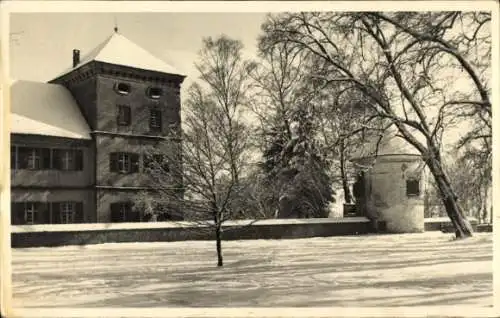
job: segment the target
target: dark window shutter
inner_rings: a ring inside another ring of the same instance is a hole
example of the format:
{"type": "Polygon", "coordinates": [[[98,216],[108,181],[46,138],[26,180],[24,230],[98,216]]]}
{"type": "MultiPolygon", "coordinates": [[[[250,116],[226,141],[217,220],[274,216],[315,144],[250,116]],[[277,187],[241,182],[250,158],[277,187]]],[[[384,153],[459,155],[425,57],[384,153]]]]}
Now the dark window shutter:
{"type": "Polygon", "coordinates": [[[125,119],[128,125],[130,125],[131,121],[131,109],[130,107],[126,107],[125,110],[125,119]]]}
{"type": "Polygon", "coordinates": [[[25,147],[19,147],[18,149],[18,153],[19,159],[18,157],[19,163],[19,169],[27,169],[28,163],[28,157],[30,149],[25,147]]]}
{"type": "Polygon", "coordinates": [[[49,223],[49,212],[48,205],[47,203],[37,202],[35,204],[36,208],[36,212],[37,211],[35,216],[36,220],[36,224],[45,224],[49,223]]]}
{"type": "Polygon", "coordinates": [[[84,223],[83,207],[83,203],[81,202],[76,202],[75,205],[75,213],[74,222],[77,223],[84,223]]]}
{"type": "Polygon", "coordinates": [[[81,150],[75,150],[74,154],[75,158],[75,170],[80,171],[84,170],[83,169],[83,151],[81,150]]]}
{"type": "Polygon", "coordinates": [[[24,220],[24,213],[25,203],[23,202],[12,202],[11,205],[11,224],[14,225],[20,225],[25,223],[24,220]]]}
{"type": "Polygon", "coordinates": [[[132,204],[129,204],[127,219],[129,219],[126,221],[133,222],[140,222],[140,214],[139,210],[133,207],[132,204]]]}
{"type": "Polygon", "coordinates": [[[46,148],[42,148],[40,152],[40,154],[42,158],[42,169],[45,170],[51,169],[51,162],[50,149],[46,148]]]}
{"type": "Polygon", "coordinates": [[[130,154],[130,162],[131,166],[130,169],[131,173],[134,173],[139,172],[139,155],[137,154],[130,154]]]}
{"type": "Polygon", "coordinates": [[[118,203],[112,203],[111,205],[110,203],[111,217],[111,222],[122,222],[122,220],[120,210],[120,204],[118,203]]]}
{"type": "Polygon", "coordinates": [[[118,153],[111,153],[110,156],[110,171],[113,172],[118,172],[118,153]]]}
{"type": "Polygon", "coordinates": [[[151,169],[152,167],[152,160],[151,155],[147,154],[144,154],[143,156],[144,160],[143,158],[144,165],[144,169],[151,169]]]}
{"type": "Polygon", "coordinates": [[[52,205],[52,223],[55,224],[61,224],[61,209],[60,202],[53,202],[52,205]]]}
{"type": "Polygon", "coordinates": [[[53,169],[60,170],[62,167],[62,154],[60,149],[53,149],[52,152],[52,161],[53,169]]]}
{"type": "Polygon", "coordinates": [[[15,169],[16,167],[16,146],[11,146],[11,169],[15,169]]]}
{"type": "Polygon", "coordinates": [[[118,125],[122,126],[126,126],[130,125],[131,121],[131,110],[130,106],[124,105],[118,105],[118,112],[117,119],[118,125]]]}

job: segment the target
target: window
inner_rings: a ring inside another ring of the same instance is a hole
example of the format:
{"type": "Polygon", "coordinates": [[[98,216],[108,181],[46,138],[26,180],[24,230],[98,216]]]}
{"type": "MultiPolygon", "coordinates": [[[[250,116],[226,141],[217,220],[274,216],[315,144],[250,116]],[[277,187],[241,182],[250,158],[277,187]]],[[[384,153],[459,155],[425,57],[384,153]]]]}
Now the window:
{"type": "Polygon", "coordinates": [[[139,171],[139,155],[131,153],[120,152],[118,153],[110,153],[110,172],[127,173],[134,173],[139,171]]]}
{"type": "Polygon", "coordinates": [[[123,95],[127,95],[130,93],[131,89],[130,85],[126,83],[119,83],[115,84],[115,91],[119,94],[123,95]]]}
{"type": "Polygon", "coordinates": [[[60,203],[60,219],[62,224],[66,224],[73,223],[74,214],[75,210],[75,206],[73,202],[62,202],[64,203],[60,203]]]}
{"type": "Polygon", "coordinates": [[[133,204],[130,202],[118,202],[110,204],[111,214],[111,222],[140,222],[140,214],[133,208],[133,204]]]}
{"type": "Polygon", "coordinates": [[[51,169],[51,158],[50,149],[42,148],[35,148],[19,147],[18,152],[19,160],[20,158],[19,167],[20,169],[37,170],[51,169]]]}
{"type": "Polygon", "coordinates": [[[68,171],[79,171],[83,170],[83,153],[81,150],[71,149],[53,149],[52,157],[53,159],[53,169],[68,171]]]}
{"type": "Polygon", "coordinates": [[[31,225],[36,223],[38,208],[37,204],[32,202],[28,202],[30,203],[26,203],[25,210],[24,209],[25,214],[24,219],[25,220],[25,224],[27,224],[31,225]]]}
{"type": "Polygon", "coordinates": [[[153,170],[160,169],[162,173],[163,172],[169,172],[169,165],[166,156],[159,154],[155,154],[151,155],[147,154],[148,155],[144,155],[144,168],[147,169],[153,170]]]}
{"type": "Polygon", "coordinates": [[[415,179],[410,179],[406,181],[406,192],[407,196],[420,196],[420,184],[419,180],[415,179]]]}
{"type": "Polygon", "coordinates": [[[118,125],[122,126],[126,126],[130,125],[131,121],[131,109],[129,106],[125,105],[118,105],[118,112],[117,121],[118,125]]]}
{"type": "Polygon", "coordinates": [[[22,225],[45,224],[50,224],[50,215],[49,204],[44,202],[39,202],[30,201],[26,202],[11,202],[11,223],[14,225],[22,225]]]}
{"type": "Polygon", "coordinates": [[[162,127],[162,113],[160,110],[156,109],[150,109],[150,123],[149,121],[150,129],[153,131],[161,131],[162,127]]]}
{"type": "Polygon", "coordinates": [[[51,203],[51,222],[54,224],[64,224],[79,223],[83,222],[83,202],[74,202],[68,201],[70,202],[55,202],[51,203]]]}
{"type": "Polygon", "coordinates": [[[147,89],[147,96],[152,99],[159,99],[161,97],[162,93],[162,89],[157,87],[151,87],[147,89]]]}

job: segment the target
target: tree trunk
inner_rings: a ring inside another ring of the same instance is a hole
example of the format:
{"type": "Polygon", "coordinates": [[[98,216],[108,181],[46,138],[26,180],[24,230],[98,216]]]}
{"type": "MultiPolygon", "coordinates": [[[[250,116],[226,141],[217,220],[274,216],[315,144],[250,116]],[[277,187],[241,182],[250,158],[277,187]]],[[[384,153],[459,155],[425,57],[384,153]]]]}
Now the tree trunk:
{"type": "Polygon", "coordinates": [[[220,224],[216,224],[216,245],[218,261],[217,264],[218,267],[222,267],[223,265],[223,260],[221,244],[221,226],[220,224]]]}
{"type": "Polygon", "coordinates": [[[482,214],[482,218],[481,218],[483,223],[487,223],[489,221],[487,220],[488,214],[488,199],[489,201],[488,192],[488,188],[486,185],[484,188],[484,192],[482,214]]]}
{"type": "Polygon", "coordinates": [[[217,257],[218,259],[217,266],[222,268],[223,264],[222,250],[221,243],[222,233],[221,229],[222,225],[220,220],[221,218],[217,208],[214,204],[212,208],[213,210],[213,219],[215,228],[216,244],[217,257]]]}
{"type": "Polygon", "coordinates": [[[473,230],[469,222],[464,216],[463,212],[458,204],[456,196],[445,173],[442,168],[439,158],[431,158],[426,162],[435,180],[443,203],[447,214],[451,221],[456,231],[456,238],[458,239],[470,237],[472,236],[473,230]]]}
{"type": "Polygon", "coordinates": [[[344,197],[345,203],[350,204],[352,201],[352,197],[349,185],[348,183],[346,170],[345,163],[346,163],[345,156],[345,149],[344,142],[342,139],[340,142],[340,170],[341,174],[344,197]]]}

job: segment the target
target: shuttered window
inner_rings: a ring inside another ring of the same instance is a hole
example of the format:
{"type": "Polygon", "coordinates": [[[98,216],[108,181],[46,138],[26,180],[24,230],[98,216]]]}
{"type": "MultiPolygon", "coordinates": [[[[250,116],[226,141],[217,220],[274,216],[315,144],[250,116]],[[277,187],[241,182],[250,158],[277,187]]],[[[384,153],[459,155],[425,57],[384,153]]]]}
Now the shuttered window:
{"type": "Polygon", "coordinates": [[[155,108],[151,108],[150,111],[150,120],[149,122],[150,130],[153,131],[157,132],[162,130],[162,112],[159,110],[155,108]]]}
{"type": "Polygon", "coordinates": [[[79,171],[83,170],[83,151],[75,149],[53,149],[52,157],[53,159],[53,169],[68,171],[79,171]]]}
{"type": "Polygon", "coordinates": [[[134,153],[117,152],[110,154],[110,171],[112,172],[125,173],[123,174],[134,173],[139,172],[139,155],[134,153]]]}
{"type": "Polygon", "coordinates": [[[49,203],[28,201],[26,202],[11,202],[11,224],[16,225],[23,225],[46,224],[50,223],[49,203]]]}
{"type": "Polygon", "coordinates": [[[46,148],[37,148],[19,147],[18,151],[19,161],[19,169],[36,170],[43,170],[51,168],[51,160],[50,149],[46,148]]]}
{"type": "Polygon", "coordinates": [[[131,110],[130,106],[124,105],[119,105],[117,106],[118,110],[117,121],[118,125],[123,126],[129,126],[131,123],[131,110]]]}
{"type": "Polygon", "coordinates": [[[130,202],[117,202],[110,205],[111,215],[111,222],[117,223],[122,222],[140,222],[140,215],[137,210],[133,208],[133,204],[130,202]]]}
{"type": "Polygon", "coordinates": [[[39,148],[19,147],[11,147],[11,161],[12,159],[11,168],[34,170],[46,170],[53,169],[58,170],[79,171],[83,170],[83,151],[78,149],[61,149],[39,148]]]}

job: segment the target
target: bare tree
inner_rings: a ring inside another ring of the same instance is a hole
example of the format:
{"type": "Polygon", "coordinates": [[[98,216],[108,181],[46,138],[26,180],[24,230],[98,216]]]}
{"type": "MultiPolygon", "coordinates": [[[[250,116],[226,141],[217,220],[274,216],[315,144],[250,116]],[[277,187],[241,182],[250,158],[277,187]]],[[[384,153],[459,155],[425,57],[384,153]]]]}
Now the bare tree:
{"type": "MultiPolygon", "coordinates": [[[[199,226],[196,230],[207,229],[214,232],[218,260],[217,265],[223,267],[222,245],[223,223],[229,220],[243,217],[245,212],[242,208],[245,199],[241,195],[245,169],[248,165],[247,156],[249,141],[248,129],[243,120],[242,106],[245,100],[245,63],[241,58],[242,44],[223,35],[216,39],[208,38],[203,39],[203,46],[196,66],[200,73],[200,81],[189,88],[188,97],[185,103],[181,136],[182,143],[169,143],[151,150],[148,163],[150,175],[155,179],[157,186],[153,192],[155,204],[162,207],[158,211],[166,210],[167,214],[182,216],[185,222],[199,226]],[[182,184],[172,187],[174,180],[182,180],[182,184]],[[179,151],[172,151],[171,147],[176,146],[183,148],[179,151]]],[[[144,199],[149,195],[142,195],[142,208],[147,209],[153,200],[144,199]]]]}
{"type": "MultiPolygon", "coordinates": [[[[212,98],[209,94],[205,93],[199,85],[193,84],[189,91],[183,122],[182,143],[172,144],[159,144],[149,151],[146,169],[148,173],[156,182],[157,186],[151,193],[143,194],[138,200],[142,209],[153,214],[168,214],[170,218],[182,217],[186,225],[191,227],[195,226],[194,231],[201,231],[206,230],[214,233],[218,261],[217,266],[223,266],[222,245],[223,223],[234,218],[235,214],[240,212],[231,207],[231,202],[237,199],[238,183],[237,177],[240,172],[241,166],[234,163],[232,155],[229,150],[225,131],[221,126],[221,122],[224,112],[212,98]],[[171,151],[173,146],[183,147],[181,151],[171,151]],[[182,184],[174,182],[182,179],[182,184]]],[[[233,129],[242,129],[238,124],[233,122],[233,129]]]]}
{"type": "Polygon", "coordinates": [[[316,95],[314,101],[316,106],[318,122],[320,126],[320,136],[326,149],[326,153],[332,163],[333,169],[333,180],[341,183],[344,195],[344,202],[349,204],[353,202],[353,198],[349,184],[349,180],[353,174],[349,162],[352,157],[357,152],[366,144],[366,140],[372,140],[383,132],[384,126],[376,114],[370,113],[370,109],[365,105],[371,101],[365,99],[363,95],[347,86],[336,83],[331,83],[324,86],[316,95]],[[340,175],[334,173],[338,171],[340,175]]]}
{"type": "Polygon", "coordinates": [[[247,62],[243,59],[242,54],[243,45],[240,41],[234,40],[222,34],[220,37],[214,39],[210,37],[203,39],[203,47],[199,54],[199,60],[195,65],[200,74],[201,85],[207,87],[211,98],[220,110],[220,126],[222,138],[224,138],[225,148],[230,159],[231,173],[237,184],[240,179],[242,159],[247,141],[246,134],[247,132],[242,129],[242,118],[245,108],[243,107],[246,101],[245,96],[248,84],[246,73],[247,62]]]}
{"type": "MultiPolygon", "coordinates": [[[[383,13],[373,12],[343,13],[288,13],[269,17],[263,26],[264,33],[263,40],[269,46],[285,43],[292,43],[306,55],[322,59],[330,70],[324,80],[349,84],[373,102],[368,104],[380,118],[388,119],[397,128],[398,134],[419,151],[436,181],[444,206],[456,230],[457,239],[472,236],[472,228],[464,215],[443,165],[441,150],[441,141],[445,128],[457,123],[455,106],[472,105],[479,109],[481,116],[490,113],[489,90],[476,66],[469,62],[468,56],[460,47],[463,42],[451,40],[458,27],[455,23],[461,18],[467,18],[467,14],[458,12],[408,13],[383,13]],[[459,76],[474,84],[474,90],[467,93],[453,85],[459,76]]],[[[481,26],[487,23],[488,14],[484,13],[484,18],[469,18],[481,30],[481,26]]],[[[487,49],[486,56],[485,61],[489,61],[487,49]]]]}

